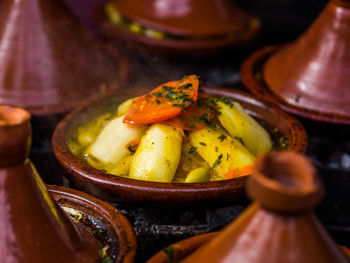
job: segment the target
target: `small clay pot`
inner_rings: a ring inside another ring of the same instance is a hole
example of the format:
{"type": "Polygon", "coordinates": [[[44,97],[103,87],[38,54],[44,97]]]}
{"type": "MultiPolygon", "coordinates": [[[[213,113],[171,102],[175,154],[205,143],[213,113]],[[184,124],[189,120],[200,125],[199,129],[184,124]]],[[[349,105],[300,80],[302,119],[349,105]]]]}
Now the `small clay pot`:
{"type": "Polygon", "coordinates": [[[147,27],[155,29],[174,36],[175,37],[158,39],[139,34],[135,34],[120,26],[112,24],[108,19],[104,11],[105,5],[102,5],[96,9],[94,17],[100,32],[104,37],[117,43],[133,42],[146,49],[152,54],[168,56],[174,56],[179,54],[192,56],[202,54],[229,47],[235,48],[239,48],[252,41],[257,35],[260,30],[260,23],[257,18],[235,6],[232,1],[226,0],[214,0],[166,1],[145,0],[147,1],[108,1],[114,4],[117,10],[126,18],[147,27]]]}
{"type": "Polygon", "coordinates": [[[0,189],[0,226],[1,230],[0,241],[0,257],[3,262],[44,263],[48,262],[57,263],[95,263],[109,256],[121,262],[125,258],[127,262],[132,262],[136,248],[134,235],[130,224],[110,205],[84,194],[79,198],[79,192],[67,189],[65,194],[62,188],[56,189],[56,195],[67,211],[74,212],[75,219],[69,216],[53,201],[35,168],[28,157],[31,139],[30,114],[23,109],[4,105],[0,105],[0,176],[1,180],[0,189]],[[107,230],[110,235],[100,239],[90,230],[98,227],[107,230]],[[86,218],[91,221],[89,225],[83,224],[79,219],[86,218]],[[108,248],[110,247],[109,251],[102,251],[108,248]],[[103,243],[103,247],[98,246],[103,243]]]}
{"type": "Polygon", "coordinates": [[[350,65],[350,38],[348,32],[350,28],[350,6],[348,1],[340,1],[331,0],[320,15],[303,35],[293,43],[278,48],[268,47],[261,49],[248,58],[242,66],[242,80],[246,87],[254,93],[269,99],[286,110],[304,117],[320,121],[348,124],[350,123],[350,93],[348,88],[350,80],[348,69],[350,65]]]}
{"type": "Polygon", "coordinates": [[[73,189],[51,185],[47,185],[48,190],[54,201],[69,215],[73,218],[73,220],[89,228],[100,245],[100,249],[104,254],[100,256],[102,261],[110,258],[114,260],[105,262],[126,263],[133,263],[135,258],[137,247],[137,242],[135,234],[132,227],[127,219],[123,216],[121,212],[111,205],[87,194],[73,189]]]}
{"type": "MultiPolygon", "coordinates": [[[[112,175],[96,169],[88,165],[73,155],[68,148],[67,143],[72,136],[76,133],[76,129],[85,122],[116,108],[126,97],[111,97],[106,100],[100,100],[95,102],[81,107],[70,114],[59,124],[54,134],[52,143],[55,155],[61,165],[66,171],[69,178],[74,185],[87,192],[103,199],[121,203],[134,203],[152,205],[156,205],[162,203],[187,205],[202,204],[207,206],[211,204],[231,204],[245,198],[244,186],[246,181],[246,176],[228,180],[186,184],[187,183],[161,183],[136,180],[112,175]]],[[[307,136],[304,129],[298,121],[284,113],[275,107],[257,100],[253,97],[243,92],[217,87],[205,87],[205,91],[213,96],[226,96],[240,103],[253,116],[259,120],[263,120],[270,129],[277,128],[282,136],[286,139],[286,149],[302,152],[305,150],[307,143],[307,136]]],[[[145,93],[134,91],[133,96],[145,93]]]]}
{"type": "MultiPolygon", "coordinates": [[[[334,242],[311,211],[321,200],[324,194],[322,185],[311,162],[303,156],[295,152],[272,152],[258,158],[253,173],[248,182],[247,187],[248,194],[254,201],[240,216],[205,244],[188,256],[182,259],[181,262],[241,262],[254,263],[295,262],[306,263],[311,262],[338,263],[346,263],[349,259],[334,242]]],[[[149,261],[153,262],[163,262],[161,261],[149,261]]]]}

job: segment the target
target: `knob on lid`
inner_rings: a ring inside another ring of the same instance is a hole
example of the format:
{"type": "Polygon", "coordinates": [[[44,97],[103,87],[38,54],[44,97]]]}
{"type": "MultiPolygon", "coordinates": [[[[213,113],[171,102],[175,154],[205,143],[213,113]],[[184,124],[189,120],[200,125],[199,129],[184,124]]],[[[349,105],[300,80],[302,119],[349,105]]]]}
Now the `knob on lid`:
{"type": "Polygon", "coordinates": [[[29,149],[31,141],[30,117],[29,113],[22,109],[5,105],[0,105],[0,167],[23,163],[29,153],[29,149]]]}
{"type": "Polygon", "coordinates": [[[310,161],[304,157],[294,152],[286,152],[282,153],[272,152],[258,159],[255,166],[255,170],[248,183],[247,190],[249,196],[264,208],[279,212],[299,212],[313,209],[321,200],[324,193],[322,185],[317,175],[314,167],[310,161]]]}

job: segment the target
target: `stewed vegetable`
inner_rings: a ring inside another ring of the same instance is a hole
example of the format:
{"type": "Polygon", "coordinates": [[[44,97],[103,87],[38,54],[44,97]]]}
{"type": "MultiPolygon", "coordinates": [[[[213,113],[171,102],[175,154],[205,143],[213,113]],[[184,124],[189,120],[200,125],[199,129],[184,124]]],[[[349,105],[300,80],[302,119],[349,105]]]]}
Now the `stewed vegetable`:
{"type": "Polygon", "coordinates": [[[272,149],[272,142],[269,134],[255,119],[248,115],[239,103],[231,101],[228,97],[212,98],[201,90],[197,75],[185,76],[182,80],[168,82],[161,85],[149,93],[126,101],[119,105],[117,112],[109,115],[104,115],[78,129],[75,139],[68,143],[73,154],[82,156],[91,166],[114,175],[127,177],[140,180],[160,182],[184,182],[189,183],[228,179],[251,174],[255,157],[272,149]]]}

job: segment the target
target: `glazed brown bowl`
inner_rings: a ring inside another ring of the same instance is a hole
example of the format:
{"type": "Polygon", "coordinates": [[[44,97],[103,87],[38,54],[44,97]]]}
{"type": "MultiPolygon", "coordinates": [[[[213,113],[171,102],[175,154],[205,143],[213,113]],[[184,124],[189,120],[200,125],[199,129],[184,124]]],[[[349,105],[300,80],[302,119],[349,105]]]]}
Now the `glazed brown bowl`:
{"type": "Polygon", "coordinates": [[[136,236],[130,223],[118,210],[111,205],[82,192],[68,188],[58,186],[48,185],[47,188],[52,197],[56,202],[77,224],[81,224],[90,230],[100,247],[101,262],[128,263],[134,262],[137,246],[136,236]]]}
{"type": "MultiPolygon", "coordinates": [[[[115,110],[118,105],[128,97],[119,96],[112,97],[82,106],[67,116],[58,126],[54,134],[52,142],[54,152],[61,166],[66,170],[68,177],[75,186],[95,196],[111,201],[125,203],[160,204],[184,204],[191,205],[200,203],[205,205],[214,204],[230,204],[245,199],[245,185],[247,177],[241,177],[233,179],[200,183],[163,183],[143,181],[120,177],[103,172],[92,167],[76,157],[69,151],[67,143],[76,133],[77,128],[88,121],[93,119],[109,110],[115,110]]],[[[299,152],[303,152],[307,145],[307,136],[303,127],[295,118],[290,116],[271,104],[259,101],[250,95],[240,91],[225,88],[215,87],[205,87],[204,90],[213,96],[226,96],[240,103],[247,110],[249,114],[265,123],[269,130],[274,130],[278,129],[279,134],[285,138],[285,149],[299,152]]],[[[134,91],[133,97],[144,93],[134,91]]]]}
{"type": "Polygon", "coordinates": [[[241,74],[241,78],[242,82],[246,88],[256,96],[272,103],[276,105],[282,109],[290,113],[309,119],[317,121],[338,124],[350,125],[350,116],[334,114],[312,110],[294,106],[286,102],[281,99],[270,90],[267,84],[264,79],[263,70],[265,64],[268,59],[279,50],[286,45],[278,44],[280,45],[273,45],[262,48],[256,51],[247,58],[242,65],[240,70],[241,74]]]}
{"type": "Polygon", "coordinates": [[[223,38],[193,39],[189,40],[178,38],[180,39],[157,39],[133,33],[119,26],[113,25],[106,16],[104,10],[104,4],[100,4],[94,12],[94,20],[99,32],[102,37],[115,44],[121,44],[128,45],[131,43],[138,48],[144,50],[153,55],[172,57],[179,55],[194,56],[207,55],[212,52],[216,52],[227,48],[234,49],[244,48],[248,44],[254,40],[259,34],[261,25],[259,20],[252,16],[249,27],[243,29],[233,38],[221,37],[223,38]]]}

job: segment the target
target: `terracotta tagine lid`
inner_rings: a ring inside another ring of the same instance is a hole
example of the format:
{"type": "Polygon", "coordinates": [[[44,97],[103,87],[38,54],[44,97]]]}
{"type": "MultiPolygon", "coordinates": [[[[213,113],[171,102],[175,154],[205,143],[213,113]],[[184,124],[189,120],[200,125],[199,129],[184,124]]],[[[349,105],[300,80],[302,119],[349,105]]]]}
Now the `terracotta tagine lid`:
{"type": "Polygon", "coordinates": [[[113,2],[120,13],[133,20],[148,27],[158,29],[175,35],[188,36],[197,36],[204,37],[222,35],[241,30],[249,23],[251,16],[239,8],[231,0],[192,0],[188,1],[168,0],[146,0],[142,1],[134,0],[114,0],[113,2]]]}
{"type": "Polygon", "coordinates": [[[67,111],[78,103],[91,97],[100,95],[107,90],[117,88],[120,81],[126,77],[127,72],[124,59],[112,49],[96,41],[90,32],[83,27],[60,0],[3,0],[0,7],[0,103],[22,106],[34,113],[67,111]]]}
{"type": "Polygon", "coordinates": [[[261,25],[259,20],[253,15],[237,7],[232,0],[190,0],[186,1],[170,0],[146,0],[142,1],[134,0],[109,0],[104,5],[97,9],[95,16],[96,21],[102,34],[109,39],[114,40],[119,42],[124,41],[140,43],[154,54],[170,56],[178,53],[189,55],[201,54],[205,51],[215,50],[230,46],[241,46],[252,41],[257,35],[260,30],[261,25]],[[157,50],[151,50],[157,48],[157,50]]]}
{"type": "Polygon", "coordinates": [[[264,66],[263,73],[268,88],[279,98],[290,105],[307,110],[318,112],[318,115],[332,115],[337,119],[350,118],[350,36],[349,32],[350,28],[350,1],[346,0],[331,0],[323,11],[306,32],[298,39],[293,43],[278,50],[267,60],[264,66]]]}
{"type": "Polygon", "coordinates": [[[258,159],[254,172],[247,185],[248,194],[254,201],[245,211],[244,213],[209,242],[200,248],[182,262],[250,262],[254,263],[295,262],[301,263],[318,262],[332,263],[341,262],[348,262],[347,258],[340,250],[311,211],[321,200],[324,192],[314,167],[306,158],[294,152],[272,152],[258,159]]]}
{"type": "Polygon", "coordinates": [[[97,262],[99,257],[97,243],[93,237],[87,229],[74,224],[52,200],[39,176],[28,158],[27,158],[31,141],[30,114],[22,109],[1,105],[0,110],[0,225],[0,257],[2,262],[13,263],[42,263],[46,262],[59,263],[97,262]]]}

